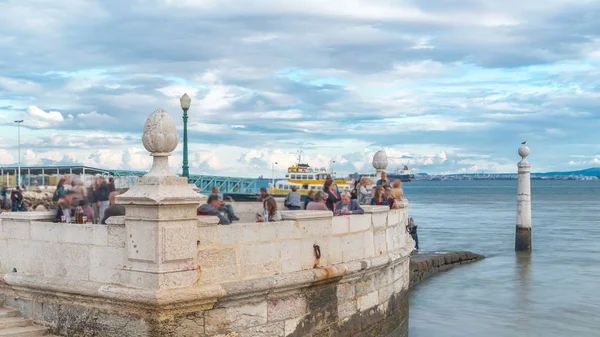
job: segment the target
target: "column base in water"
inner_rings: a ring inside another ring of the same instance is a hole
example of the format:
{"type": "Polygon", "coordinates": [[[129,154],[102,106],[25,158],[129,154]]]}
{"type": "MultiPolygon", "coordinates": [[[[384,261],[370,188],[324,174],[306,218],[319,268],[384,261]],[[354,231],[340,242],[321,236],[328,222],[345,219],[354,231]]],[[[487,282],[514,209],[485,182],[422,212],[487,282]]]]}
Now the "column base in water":
{"type": "Polygon", "coordinates": [[[527,228],[523,227],[516,227],[515,244],[515,251],[531,251],[531,227],[527,228]]]}

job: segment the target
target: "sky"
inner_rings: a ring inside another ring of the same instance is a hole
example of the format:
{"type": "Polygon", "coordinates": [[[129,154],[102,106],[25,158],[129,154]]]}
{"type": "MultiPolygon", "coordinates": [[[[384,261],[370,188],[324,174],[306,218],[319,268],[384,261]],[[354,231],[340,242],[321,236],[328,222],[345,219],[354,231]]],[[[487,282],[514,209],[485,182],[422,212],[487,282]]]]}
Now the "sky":
{"type": "MultiPolygon", "coordinates": [[[[18,160],[18,131],[13,120],[21,119],[21,164],[26,165],[85,165],[102,168],[148,170],[152,159],[142,146],[141,135],[146,118],[159,107],[168,111],[175,120],[181,137],[183,126],[179,97],[186,92],[192,99],[188,122],[190,171],[197,174],[248,176],[280,176],[296,159],[297,150],[304,151],[303,160],[316,167],[330,167],[337,172],[373,172],[371,161],[376,150],[386,150],[390,171],[407,164],[412,171],[434,174],[484,172],[515,172],[520,142],[528,141],[533,172],[576,170],[600,165],[600,1],[586,0],[411,0],[246,1],[234,0],[0,0],[0,165],[14,165],[18,160]]],[[[182,142],[169,159],[174,172],[181,172],[182,142]]]]}

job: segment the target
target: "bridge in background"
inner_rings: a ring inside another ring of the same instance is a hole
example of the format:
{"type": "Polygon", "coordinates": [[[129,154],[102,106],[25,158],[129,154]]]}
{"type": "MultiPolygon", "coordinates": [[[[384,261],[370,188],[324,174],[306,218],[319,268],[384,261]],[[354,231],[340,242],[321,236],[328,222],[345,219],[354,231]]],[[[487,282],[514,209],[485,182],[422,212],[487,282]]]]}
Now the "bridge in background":
{"type": "MultiPolygon", "coordinates": [[[[54,185],[57,181],[57,177],[66,176],[81,180],[87,183],[94,176],[98,175],[112,177],[122,185],[119,187],[128,187],[135,183],[135,178],[142,176],[148,172],[142,171],[102,169],[86,166],[75,166],[64,165],[62,166],[21,166],[21,182],[27,185],[54,185]]],[[[219,188],[220,193],[231,195],[254,195],[258,194],[261,187],[268,187],[269,179],[202,175],[190,175],[189,179],[189,183],[195,184],[203,194],[207,194],[211,193],[214,186],[219,188]]],[[[1,184],[14,185],[18,171],[18,167],[11,166],[9,167],[0,167],[0,173],[2,177],[1,184]]]]}

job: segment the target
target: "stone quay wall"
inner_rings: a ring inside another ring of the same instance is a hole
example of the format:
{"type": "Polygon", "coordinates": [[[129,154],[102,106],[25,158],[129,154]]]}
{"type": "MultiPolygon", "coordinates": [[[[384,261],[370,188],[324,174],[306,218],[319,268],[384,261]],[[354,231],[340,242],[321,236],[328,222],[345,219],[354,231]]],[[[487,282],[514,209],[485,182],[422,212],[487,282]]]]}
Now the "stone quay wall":
{"type": "Polygon", "coordinates": [[[53,224],[49,213],[3,213],[0,217],[0,296],[8,306],[19,309],[23,315],[51,328],[55,334],[74,336],[184,336],[239,337],[262,336],[407,336],[408,318],[409,256],[414,243],[405,230],[409,205],[406,201],[401,209],[393,210],[379,206],[366,206],[364,215],[333,217],[330,212],[282,211],[284,221],[265,223],[235,223],[229,226],[217,226],[215,217],[198,217],[194,238],[168,231],[162,240],[156,241],[158,254],[149,256],[163,262],[175,253],[158,249],[185,240],[194,240],[197,247],[195,259],[177,264],[184,272],[160,271],[158,285],[139,268],[138,250],[161,233],[148,231],[140,238],[133,237],[143,228],[135,217],[136,231],[129,230],[129,216],[111,218],[108,225],[53,224]]]}
{"type": "Polygon", "coordinates": [[[410,288],[414,287],[423,281],[431,277],[440,272],[446,271],[458,265],[472,263],[484,259],[486,256],[466,251],[459,252],[442,252],[421,254],[411,257],[410,266],[410,288]]]}

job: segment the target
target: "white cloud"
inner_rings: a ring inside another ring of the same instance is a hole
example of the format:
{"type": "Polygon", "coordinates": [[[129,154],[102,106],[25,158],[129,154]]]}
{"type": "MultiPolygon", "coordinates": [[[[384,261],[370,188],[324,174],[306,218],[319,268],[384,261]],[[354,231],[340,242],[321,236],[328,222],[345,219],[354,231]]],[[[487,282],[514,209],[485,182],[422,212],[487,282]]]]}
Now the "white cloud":
{"type": "MultiPolygon", "coordinates": [[[[65,122],[65,118],[64,118],[62,113],[58,111],[49,111],[47,112],[31,104],[26,111],[27,116],[24,119],[23,125],[35,128],[51,128],[55,127],[60,126],[61,123],[65,122]]],[[[68,116],[66,120],[71,120],[73,116],[68,116]]]]}
{"type": "Polygon", "coordinates": [[[0,86],[3,90],[18,93],[35,93],[41,89],[41,85],[35,82],[28,80],[18,79],[6,77],[0,77],[0,86]]]}
{"type": "Polygon", "coordinates": [[[4,149],[0,149],[0,164],[5,165],[12,164],[16,162],[15,158],[9,151],[4,149]]]}

